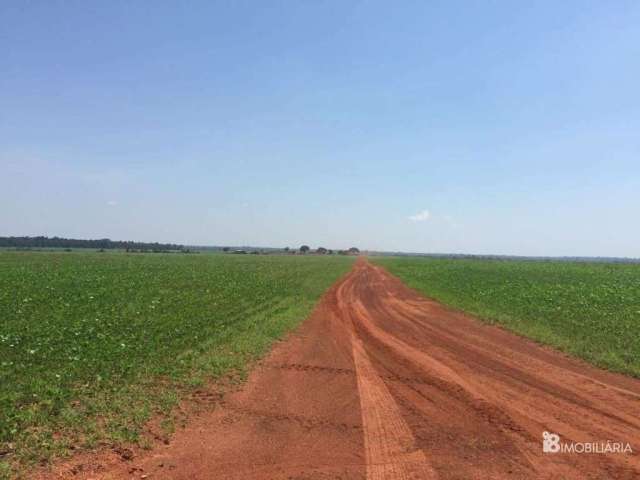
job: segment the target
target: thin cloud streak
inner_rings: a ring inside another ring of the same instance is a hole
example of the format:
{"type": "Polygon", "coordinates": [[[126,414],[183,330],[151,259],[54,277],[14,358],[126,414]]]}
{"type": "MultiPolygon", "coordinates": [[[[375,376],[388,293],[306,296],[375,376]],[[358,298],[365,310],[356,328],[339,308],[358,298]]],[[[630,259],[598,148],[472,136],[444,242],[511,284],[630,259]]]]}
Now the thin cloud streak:
{"type": "Polygon", "coordinates": [[[412,222],[421,222],[429,220],[431,216],[430,212],[426,209],[414,215],[409,216],[408,219],[412,222]]]}

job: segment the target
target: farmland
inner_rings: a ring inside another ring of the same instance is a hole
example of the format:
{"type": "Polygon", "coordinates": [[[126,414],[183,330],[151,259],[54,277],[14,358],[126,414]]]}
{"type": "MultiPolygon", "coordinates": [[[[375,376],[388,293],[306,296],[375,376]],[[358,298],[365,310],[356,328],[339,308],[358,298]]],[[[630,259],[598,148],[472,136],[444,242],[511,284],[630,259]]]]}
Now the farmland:
{"type": "Polygon", "coordinates": [[[425,298],[367,259],[360,258],[349,272],[328,291],[294,337],[272,349],[259,368],[253,369],[246,382],[174,432],[168,445],[146,452],[137,450],[134,458],[104,463],[102,456],[93,456],[88,468],[76,475],[64,464],[52,475],[37,479],[120,480],[143,478],[167,480],[224,479],[280,480],[287,479],[442,479],[525,479],[560,478],[569,480],[640,478],[640,460],[635,452],[640,442],[638,419],[640,380],[607,372],[527,340],[504,329],[488,327],[473,318],[425,298]],[[628,446],[627,453],[605,454],[544,453],[541,443],[544,431],[552,431],[566,439],[610,439],[628,446]]]}
{"type": "Polygon", "coordinates": [[[597,365],[640,377],[640,265],[549,261],[511,261],[462,259],[402,258],[375,258],[375,260],[411,287],[429,297],[580,357],[597,365]]]}
{"type": "Polygon", "coordinates": [[[156,413],[168,412],[180,397],[180,392],[231,371],[242,371],[246,364],[265,352],[272,342],[303,320],[323,292],[351,267],[352,259],[345,257],[247,256],[166,254],[0,252],[0,456],[0,466],[6,470],[8,463],[30,463],[63,454],[75,448],[92,447],[104,442],[136,442],[143,424],[156,413]]]}

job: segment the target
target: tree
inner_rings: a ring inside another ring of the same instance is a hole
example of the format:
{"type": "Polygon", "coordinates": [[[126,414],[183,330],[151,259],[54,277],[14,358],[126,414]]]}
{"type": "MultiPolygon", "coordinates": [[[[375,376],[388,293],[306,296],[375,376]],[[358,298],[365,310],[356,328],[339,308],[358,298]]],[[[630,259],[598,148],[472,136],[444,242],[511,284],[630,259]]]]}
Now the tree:
{"type": "Polygon", "coordinates": [[[288,253],[290,250],[290,248],[289,247],[285,247],[284,249],[285,250],[283,251],[288,253]]]}
{"type": "Polygon", "coordinates": [[[72,239],[56,237],[46,237],[42,236],[34,237],[0,237],[0,248],[4,247],[13,248],[70,248],[74,249],[78,248],[113,249],[140,249],[181,250],[184,246],[173,244],[147,243],[142,242],[122,241],[113,241],[109,239],[88,240],[84,239],[72,239]]]}
{"type": "Polygon", "coordinates": [[[227,252],[231,249],[228,247],[223,247],[223,249],[221,249],[225,252],[227,252]]]}
{"type": "Polygon", "coordinates": [[[317,254],[327,254],[328,252],[329,251],[325,248],[323,247],[318,247],[316,251],[317,254]]]}
{"type": "Polygon", "coordinates": [[[360,252],[360,250],[356,247],[352,247],[347,251],[352,255],[358,255],[360,252]]]}
{"type": "Polygon", "coordinates": [[[301,253],[305,254],[310,251],[310,247],[307,245],[302,245],[299,250],[301,253]]]}

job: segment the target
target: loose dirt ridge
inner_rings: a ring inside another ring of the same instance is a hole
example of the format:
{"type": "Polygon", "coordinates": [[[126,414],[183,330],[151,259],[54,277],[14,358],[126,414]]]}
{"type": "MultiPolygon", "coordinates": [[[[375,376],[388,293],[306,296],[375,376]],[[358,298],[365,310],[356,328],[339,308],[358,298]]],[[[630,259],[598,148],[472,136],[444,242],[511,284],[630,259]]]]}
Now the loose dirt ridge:
{"type": "Polygon", "coordinates": [[[381,268],[359,259],[352,271],[326,294],[310,318],[256,368],[243,388],[219,401],[214,411],[196,418],[168,444],[128,462],[108,465],[100,472],[86,472],[86,478],[210,479],[356,479],[377,480],[440,479],[640,479],[640,381],[605,372],[444,307],[415,293],[381,268]],[[542,431],[559,433],[563,442],[629,442],[634,453],[542,453],[542,431]]]}

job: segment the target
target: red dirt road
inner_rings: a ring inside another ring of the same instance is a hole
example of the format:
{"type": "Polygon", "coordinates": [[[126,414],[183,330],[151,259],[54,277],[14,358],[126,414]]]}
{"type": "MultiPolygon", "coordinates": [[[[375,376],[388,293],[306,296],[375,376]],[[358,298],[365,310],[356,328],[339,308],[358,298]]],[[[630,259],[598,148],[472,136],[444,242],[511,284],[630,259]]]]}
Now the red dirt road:
{"type": "Polygon", "coordinates": [[[594,368],[421,297],[380,268],[360,259],[352,271],[328,292],[309,319],[258,366],[242,389],[223,398],[212,412],[200,416],[176,434],[170,443],[127,462],[109,465],[100,473],[87,473],[86,478],[119,479],[138,478],[184,480],[215,479],[365,479],[369,480],[444,479],[640,479],[640,381],[594,368]],[[542,453],[542,435],[545,430],[560,434],[562,442],[629,442],[634,453],[542,453]]]}

